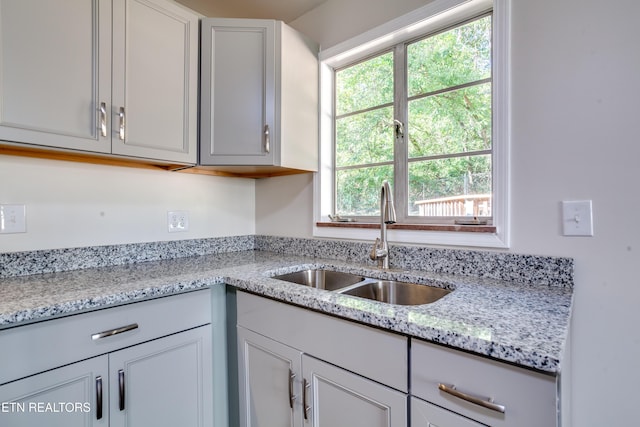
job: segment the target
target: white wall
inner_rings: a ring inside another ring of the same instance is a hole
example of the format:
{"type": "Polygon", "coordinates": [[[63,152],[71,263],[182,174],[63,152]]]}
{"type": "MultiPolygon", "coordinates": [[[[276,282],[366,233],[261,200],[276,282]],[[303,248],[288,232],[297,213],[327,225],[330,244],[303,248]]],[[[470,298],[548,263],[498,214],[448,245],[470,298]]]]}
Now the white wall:
{"type": "Polygon", "coordinates": [[[159,171],[24,158],[0,155],[0,204],[25,204],[27,211],[27,233],[0,235],[0,252],[4,252],[140,242],[177,240],[251,234],[255,234],[255,180],[216,177],[159,171]],[[167,233],[167,214],[168,210],[185,210],[189,212],[189,232],[167,233]]]}
{"type": "MultiPolygon", "coordinates": [[[[633,0],[600,1],[590,0],[512,0],[513,99],[512,160],[512,252],[573,257],[576,263],[574,308],[571,335],[571,418],[575,427],[636,425],[640,378],[638,363],[640,359],[640,289],[638,275],[640,260],[640,227],[637,218],[640,208],[639,172],[640,146],[640,49],[637,44],[640,39],[640,3],[633,0]],[[562,237],[560,229],[560,200],[593,199],[595,237],[590,238],[562,237]]],[[[380,18],[394,18],[385,1],[329,0],[326,4],[293,22],[293,26],[311,35],[326,48],[352,37],[356,26],[360,31],[380,25],[380,18]]],[[[312,181],[309,177],[287,177],[258,183],[256,198],[258,212],[276,196],[288,214],[257,217],[257,233],[310,236],[312,181]],[[291,200],[304,200],[308,203],[287,203],[282,194],[291,194],[291,200]]],[[[417,2],[407,0],[392,2],[400,13],[417,2]]]]}
{"type": "Polygon", "coordinates": [[[313,181],[313,173],[287,176],[256,180],[256,233],[260,235],[269,235],[291,237],[300,237],[311,238],[313,225],[312,211],[313,197],[312,187],[313,181]]]}
{"type": "Polygon", "coordinates": [[[322,49],[325,49],[364,32],[374,27],[418,8],[430,2],[430,0],[327,0],[325,3],[288,24],[304,33],[318,43],[322,49]]]}
{"type": "Polygon", "coordinates": [[[640,380],[640,335],[637,330],[640,320],[640,293],[636,270],[640,256],[640,229],[634,217],[640,209],[637,172],[640,146],[637,130],[640,109],[637,102],[640,97],[640,50],[637,45],[640,33],[636,18],[640,12],[640,4],[631,0],[609,2],[569,0],[561,1],[546,0],[535,2],[516,0],[514,6],[513,121],[513,251],[567,255],[576,259],[576,287],[572,329],[573,409],[573,426],[624,426],[637,424],[638,384],[640,380]],[[558,201],[564,199],[593,199],[595,237],[591,238],[566,238],[559,235],[558,201]]]}

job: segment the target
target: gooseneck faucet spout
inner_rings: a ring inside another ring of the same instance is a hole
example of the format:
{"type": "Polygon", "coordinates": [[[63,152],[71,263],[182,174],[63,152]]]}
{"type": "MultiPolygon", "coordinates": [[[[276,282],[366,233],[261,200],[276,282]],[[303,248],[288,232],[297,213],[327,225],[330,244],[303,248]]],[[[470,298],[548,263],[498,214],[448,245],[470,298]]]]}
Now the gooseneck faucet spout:
{"type": "Polygon", "coordinates": [[[392,193],[389,183],[385,180],[382,184],[380,195],[380,207],[381,221],[380,225],[381,233],[380,237],[374,242],[373,247],[370,253],[370,258],[373,260],[377,260],[379,268],[385,269],[389,269],[389,250],[387,238],[387,224],[392,224],[396,222],[396,216],[392,193]]]}

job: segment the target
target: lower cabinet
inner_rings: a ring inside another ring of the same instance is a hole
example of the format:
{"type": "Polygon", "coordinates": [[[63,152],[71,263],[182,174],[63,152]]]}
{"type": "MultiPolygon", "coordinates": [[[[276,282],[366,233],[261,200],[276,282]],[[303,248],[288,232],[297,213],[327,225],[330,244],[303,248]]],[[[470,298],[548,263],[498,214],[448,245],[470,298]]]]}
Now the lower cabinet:
{"type": "Polygon", "coordinates": [[[307,422],[312,426],[335,427],[351,427],[355,426],[370,427],[393,427],[406,426],[407,412],[407,395],[325,362],[303,354],[302,362],[303,376],[302,407],[305,423],[307,422]]]}
{"type": "Polygon", "coordinates": [[[301,394],[300,378],[302,377],[301,368],[302,352],[238,326],[239,362],[240,426],[263,426],[301,426],[302,407],[299,401],[301,394]]]}
{"type": "Polygon", "coordinates": [[[279,426],[302,427],[481,427],[559,427],[559,378],[420,340],[406,337],[239,291],[237,297],[237,319],[240,423],[241,427],[266,427],[279,426]]]}
{"type": "Polygon", "coordinates": [[[482,425],[497,427],[556,427],[560,425],[559,418],[558,378],[448,348],[427,342],[413,339],[411,345],[412,427],[434,426],[441,427],[464,427],[482,425]]]}
{"type": "Polygon", "coordinates": [[[103,406],[108,400],[108,357],[101,356],[46,372],[0,386],[0,425],[8,427],[29,427],[36,426],[59,427],[109,426],[109,413],[103,406]]]}
{"type": "Polygon", "coordinates": [[[241,366],[240,378],[241,426],[297,426],[308,425],[316,427],[398,427],[406,425],[407,395],[400,392],[305,354],[300,351],[243,328],[238,327],[241,366]]]}
{"type": "Polygon", "coordinates": [[[407,342],[405,338],[370,328],[360,331],[361,325],[247,294],[238,293],[238,340],[240,425],[244,427],[300,426],[327,427],[403,427],[407,425],[407,392],[381,383],[376,370],[397,379],[398,388],[406,387],[406,369],[395,372],[393,360],[397,358],[397,365],[407,364],[407,342]],[[334,355],[314,343],[326,343],[333,342],[334,355]],[[358,336],[371,333],[363,343],[347,338],[352,334],[358,336]],[[337,343],[350,341],[350,348],[337,343]],[[359,367],[353,360],[354,356],[361,361],[359,367]]]}
{"type": "MultiPolygon", "coordinates": [[[[212,333],[209,290],[192,293],[124,306],[16,328],[0,332],[0,348],[12,348],[25,359],[30,359],[33,366],[44,366],[48,360],[54,360],[59,367],[35,372],[21,378],[0,385],[0,427],[30,427],[34,426],[61,427],[91,426],[168,427],[212,427],[213,421],[212,333]],[[92,353],[97,355],[72,363],[61,363],[65,356],[66,345],[42,347],[40,338],[47,336],[59,337],[61,343],[73,331],[73,339],[78,339],[77,354],[92,353]],[[172,332],[181,321],[183,330],[179,332],[172,332]],[[194,310],[189,315],[187,309],[194,310]]],[[[0,368],[4,371],[11,365],[5,365],[0,368]]]]}
{"type": "Polygon", "coordinates": [[[211,329],[209,325],[119,351],[109,355],[109,402],[110,426],[161,426],[202,427],[212,425],[212,414],[211,337],[211,329]]]}

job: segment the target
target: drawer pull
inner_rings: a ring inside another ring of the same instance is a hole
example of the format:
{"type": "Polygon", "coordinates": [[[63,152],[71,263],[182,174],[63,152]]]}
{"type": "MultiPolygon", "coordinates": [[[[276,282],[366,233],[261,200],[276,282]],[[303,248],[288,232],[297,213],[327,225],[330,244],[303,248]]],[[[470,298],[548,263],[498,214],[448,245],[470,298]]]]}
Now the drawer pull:
{"type": "Polygon", "coordinates": [[[96,380],[96,419],[101,420],[103,416],[103,390],[102,377],[97,375],[96,380]]]}
{"type": "Polygon", "coordinates": [[[296,376],[296,375],[290,368],[289,373],[289,400],[290,408],[293,409],[294,402],[296,398],[296,397],[293,392],[294,382],[294,380],[296,376]]]}
{"type": "Polygon", "coordinates": [[[474,396],[461,392],[456,389],[454,385],[448,386],[439,382],[438,388],[442,391],[461,399],[469,402],[483,407],[500,413],[505,413],[505,406],[494,403],[492,398],[485,400],[479,397],[474,396]]]}
{"type": "Polygon", "coordinates": [[[119,115],[119,128],[118,135],[120,140],[125,141],[125,130],[126,122],[125,109],[124,107],[120,107],[118,117],[119,115]]]}
{"type": "Polygon", "coordinates": [[[108,337],[136,329],[139,327],[137,323],[134,323],[129,325],[97,333],[91,335],[92,340],[96,340],[108,337]]]}
{"type": "Polygon", "coordinates": [[[266,153],[269,153],[270,151],[270,132],[269,125],[265,125],[264,130],[264,148],[266,153]]]}
{"type": "Polygon", "coordinates": [[[118,376],[119,396],[119,410],[122,411],[125,409],[125,375],[124,370],[120,369],[118,372],[118,376]]]}
{"type": "Polygon", "coordinates": [[[310,388],[311,384],[305,379],[303,381],[303,410],[304,420],[307,421],[309,420],[309,412],[311,409],[311,405],[310,407],[307,403],[308,397],[308,391],[306,391],[310,388]]]}
{"type": "Polygon", "coordinates": [[[99,124],[100,134],[103,138],[107,136],[107,117],[106,104],[105,102],[101,102],[99,107],[100,117],[99,124]]]}

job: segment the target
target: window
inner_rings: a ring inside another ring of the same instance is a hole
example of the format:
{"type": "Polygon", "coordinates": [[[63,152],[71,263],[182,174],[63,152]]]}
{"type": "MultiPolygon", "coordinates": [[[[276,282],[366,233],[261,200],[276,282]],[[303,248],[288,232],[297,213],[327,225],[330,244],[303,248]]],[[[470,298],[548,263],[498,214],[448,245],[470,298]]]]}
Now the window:
{"type": "MultiPolygon", "coordinates": [[[[459,0],[460,5],[452,9],[450,0],[437,0],[419,10],[417,14],[388,25],[396,30],[381,28],[328,52],[321,53],[322,96],[321,169],[316,188],[316,218],[319,223],[328,220],[329,214],[352,219],[361,224],[379,222],[380,185],[384,179],[393,185],[398,222],[408,226],[420,224],[453,225],[457,223],[485,221],[494,227],[484,228],[490,233],[477,233],[467,227],[464,238],[441,231],[453,228],[433,227],[430,231],[397,231],[397,241],[504,247],[508,245],[506,213],[507,200],[508,116],[507,48],[506,25],[508,0],[459,0]]],[[[324,230],[315,226],[315,236],[345,237],[343,228],[340,232],[324,230]]]]}
{"type": "Polygon", "coordinates": [[[335,100],[334,127],[335,131],[335,214],[342,217],[365,217],[378,215],[379,208],[378,195],[380,184],[385,179],[395,184],[397,212],[402,222],[419,221],[440,222],[441,218],[470,217],[491,218],[491,14],[410,43],[401,43],[391,50],[334,72],[335,100]]]}

